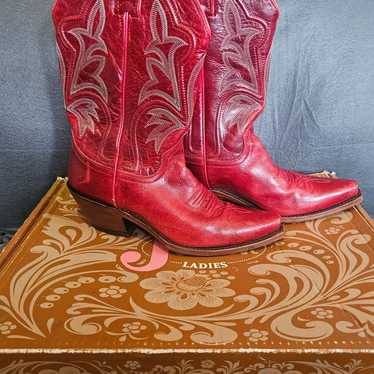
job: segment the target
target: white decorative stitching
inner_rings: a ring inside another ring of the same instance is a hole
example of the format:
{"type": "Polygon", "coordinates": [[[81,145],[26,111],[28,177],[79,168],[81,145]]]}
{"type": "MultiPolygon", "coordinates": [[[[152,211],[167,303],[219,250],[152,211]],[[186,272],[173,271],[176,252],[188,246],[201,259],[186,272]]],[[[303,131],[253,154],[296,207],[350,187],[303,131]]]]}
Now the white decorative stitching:
{"type": "Polygon", "coordinates": [[[103,0],[97,0],[94,4],[89,14],[86,28],[73,28],[66,33],[73,35],[79,45],[78,57],[74,67],[70,91],[66,93],[66,81],[67,77],[65,64],[59,47],[57,48],[61,69],[60,68],[63,82],[65,109],[77,117],[77,123],[80,137],[84,136],[88,129],[94,134],[96,130],[95,121],[99,121],[98,111],[98,105],[93,99],[87,98],[80,98],[73,100],[68,105],[68,98],[84,90],[90,90],[90,92],[102,99],[107,105],[108,101],[108,91],[104,81],[101,76],[103,70],[105,66],[106,58],[103,54],[107,54],[108,52],[105,42],[101,37],[104,29],[106,16],[103,0]],[[92,64],[97,64],[96,69],[90,75],[91,82],[85,81],[79,83],[79,77],[81,73],[87,66],[92,64]],[[85,38],[95,41],[87,49],[85,38]]]}
{"type": "Polygon", "coordinates": [[[156,126],[150,133],[147,138],[146,142],[148,143],[154,141],[155,145],[155,149],[156,153],[159,153],[161,147],[167,136],[176,131],[184,127],[180,119],[169,111],[165,109],[161,108],[156,108],[147,112],[151,117],[146,124],[145,127],[156,126]]]}
{"type": "MultiPolygon", "coordinates": [[[[150,44],[145,49],[147,73],[150,79],[141,90],[139,98],[139,105],[151,97],[158,97],[163,99],[173,107],[181,115],[183,110],[176,70],[175,59],[176,51],[180,48],[188,45],[186,41],[178,37],[169,35],[169,26],[167,16],[164,8],[159,0],[155,0],[152,6],[150,20],[150,25],[151,33],[153,38],[150,44]],[[173,96],[159,89],[154,88],[160,83],[155,72],[155,68],[161,71],[171,84],[173,91],[173,96]],[[170,50],[166,56],[162,49],[167,44],[171,44],[170,50]],[[161,35],[158,30],[158,22],[161,26],[161,35]]],[[[147,113],[150,117],[145,126],[146,127],[156,126],[148,136],[146,142],[154,142],[155,152],[159,153],[162,145],[168,136],[172,133],[184,127],[185,122],[190,122],[192,119],[194,103],[193,96],[195,84],[205,60],[201,58],[192,71],[187,87],[187,119],[183,120],[165,108],[159,107],[149,110],[147,113]]],[[[171,8],[172,15],[176,18],[171,8]]]]}
{"type": "Polygon", "coordinates": [[[235,0],[227,0],[224,9],[224,22],[226,30],[228,34],[224,39],[222,45],[223,62],[227,68],[220,85],[219,90],[220,95],[234,87],[237,89],[239,87],[246,88],[257,96],[259,89],[255,69],[253,65],[250,49],[250,45],[254,37],[261,32],[253,27],[243,27],[240,11],[240,7],[235,0]],[[250,79],[245,79],[235,65],[239,65],[247,71],[250,79]]]}
{"type": "Polygon", "coordinates": [[[259,110],[261,107],[261,105],[248,95],[239,94],[232,97],[227,101],[227,113],[230,113],[230,124],[242,124],[242,126],[246,124],[248,120],[249,115],[255,111],[259,110]]]}
{"type": "Polygon", "coordinates": [[[150,79],[144,86],[141,91],[139,99],[139,105],[151,96],[157,96],[164,99],[179,111],[181,110],[180,92],[179,91],[175,66],[175,54],[178,49],[188,44],[180,38],[169,35],[169,29],[167,17],[164,9],[159,0],[156,0],[152,6],[150,20],[150,27],[153,39],[151,43],[145,48],[145,55],[147,55],[146,64],[147,72],[150,78],[150,79]],[[154,68],[156,68],[163,72],[172,85],[174,97],[161,90],[152,88],[160,83],[155,73],[154,68]],[[173,44],[166,57],[161,47],[167,44],[173,44]],[[161,26],[161,35],[159,34],[157,24],[159,19],[161,26]],[[155,54],[158,58],[148,57],[155,54]]]}
{"type": "Polygon", "coordinates": [[[188,83],[187,90],[187,94],[188,114],[188,118],[189,124],[192,120],[194,109],[194,91],[196,83],[197,80],[204,65],[205,59],[205,54],[198,62],[195,66],[191,74],[191,76],[188,83]]]}
{"type": "Polygon", "coordinates": [[[101,76],[101,74],[104,68],[106,59],[105,56],[96,54],[94,53],[101,52],[107,54],[107,48],[105,43],[101,36],[104,30],[106,14],[104,4],[102,0],[98,0],[94,5],[89,15],[86,28],[75,28],[69,31],[77,40],[79,44],[79,54],[73,75],[71,94],[74,94],[81,90],[87,89],[91,89],[97,92],[103,99],[106,103],[108,100],[108,93],[107,88],[101,76]],[[97,62],[97,68],[90,76],[96,83],[96,84],[88,82],[78,83],[79,73],[87,66],[92,64],[97,62]],[[84,37],[97,41],[86,49],[84,37]],[[94,28],[95,20],[97,16],[99,16],[96,28],[94,28]]]}
{"type": "Polygon", "coordinates": [[[70,104],[68,108],[69,112],[73,113],[77,119],[78,122],[79,136],[82,137],[88,128],[93,134],[95,131],[95,121],[93,120],[99,121],[99,117],[97,112],[98,106],[93,100],[86,98],[83,98],[76,100],[71,104],[70,104]]]}

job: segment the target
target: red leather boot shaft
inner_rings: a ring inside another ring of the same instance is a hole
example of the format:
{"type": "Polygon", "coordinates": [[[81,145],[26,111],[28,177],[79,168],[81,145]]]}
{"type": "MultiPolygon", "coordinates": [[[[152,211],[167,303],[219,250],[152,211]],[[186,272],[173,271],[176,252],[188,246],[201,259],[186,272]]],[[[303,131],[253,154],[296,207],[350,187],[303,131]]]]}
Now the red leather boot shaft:
{"type": "Polygon", "coordinates": [[[206,20],[198,4],[193,2],[188,6],[180,4],[171,7],[171,2],[162,0],[128,2],[113,0],[58,0],[53,10],[64,95],[65,105],[72,128],[73,152],[71,159],[69,176],[70,182],[75,188],[99,195],[103,201],[115,204],[116,200],[114,187],[116,179],[125,172],[147,176],[156,173],[162,162],[166,162],[176,153],[172,148],[177,146],[185,132],[193,111],[196,79],[205,55],[210,34],[206,20]],[[190,77],[187,83],[185,77],[190,77]]]}
{"type": "Polygon", "coordinates": [[[73,147],[70,163],[69,178],[70,184],[77,188],[99,197],[103,201],[114,204],[113,188],[115,167],[118,151],[118,132],[122,122],[121,106],[122,90],[124,71],[124,51],[123,44],[127,37],[127,32],[123,14],[117,13],[118,8],[115,1],[93,0],[58,0],[53,9],[53,18],[56,30],[57,48],[60,64],[65,106],[71,126],[73,147]]]}
{"type": "Polygon", "coordinates": [[[125,171],[139,175],[146,176],[157,174],[159,168],[178,152],[180,143],[190,123],[195,102],[196,80],[202,67],[210,35],[209,27],[202,11],[197,2],[154,0],[138,1],[136,14],[128,17],[128,37],[123,48],[127,49],[125,79],[123,94],[123,123],[119,136],[119,153],[118,172],[125,171]]]}
{"type": "Polygon", "coordinates": [[[253,122],[262,110],[264,106],[269,55],[279,11],[275,4],[269,0],[254,1],[250,0],[243,1],[235,0],[219,1],[215,0],[209,7],[203,7],[213,15],[208,18],[212,33],[202,79],[204,80],[200,94],[200,104],[195,115],[193,125],[186,146],[187,157],[191,168],[195,171],[194,164],[201,166],[200,160],[205,156],[206,160],[218,162],[239,159],[246,147],[246,138],[253,122]],[[204,133],[204,142],[200,137],[204,133]]]}

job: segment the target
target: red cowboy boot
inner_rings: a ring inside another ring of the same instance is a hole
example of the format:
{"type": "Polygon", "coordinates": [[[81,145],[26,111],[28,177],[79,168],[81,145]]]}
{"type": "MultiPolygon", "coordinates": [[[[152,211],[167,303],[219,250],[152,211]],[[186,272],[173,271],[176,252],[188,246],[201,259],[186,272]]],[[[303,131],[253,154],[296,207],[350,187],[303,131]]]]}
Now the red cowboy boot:
{"type": "Polygon", "coordinates": [[[255,248],[272,242],[280,237],[280,218],[277,214],[241,208],[221,201],[198,181],[186,166],[183,149],[183,138],[191,121],[195,101],[196,82],[205,56],[210,34],[205,16],[196,0],[183,1],[171,0],[142,0],[129,2],[112,0],[57,0],[53,13],[56,30],[66,109],[72,126],[73,147],[69,172],[69,186],[82,212],[93,225],[106,231],[123,234],[132,232],[136,226],[141,227],[177,253],[197,255],[221,255],[255,248]]]}
{"type": "Polygon", "coordinates": [[[279,13],[275,0],[201,0],[202,6],[208,14],[212,35],[204,68],[199,78],[201,89],[192,127],[185,144],[187,165],[204,184],[222,198],[246,206],[253,204],[259,207],[276,212],[287,222],[302,221],[317,218],[346,209],[360,203],[362,199],[357,183],[351,180],[317,178],[281,169],[273,162],[263,145],[253,132],[253,123],[264,107],[269,55],[279,13]]]}

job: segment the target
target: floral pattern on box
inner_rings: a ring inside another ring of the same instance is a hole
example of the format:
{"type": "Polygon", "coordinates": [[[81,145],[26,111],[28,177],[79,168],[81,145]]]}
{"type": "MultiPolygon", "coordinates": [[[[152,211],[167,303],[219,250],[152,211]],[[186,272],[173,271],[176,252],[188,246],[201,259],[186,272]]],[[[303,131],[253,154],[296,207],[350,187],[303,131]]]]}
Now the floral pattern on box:
{"type": "MultiPolygon", "coordinates": [[[[7,251],[0,278],[0,349],[26,348],[39,350],[66,349],[66,342],[70,342],[69,349],[110,349],[179,351],[198,349],[254,352],[264,350],[287,352],[310,350],[337,352],[374,351],[374,278],[373,227],[361,208],[355,209],[311,222],[287,225],[284,239],[268,247],[231,256],[206,258],[184,257],[169,253],[139,229],[133,237],[116,237],[92,228],[80,214],[75,202],[69,193],[65,181],[60,181],[54,193],[23,237],[9,244],[15,248],[7,251]]],[[[198,374],[225,373],[298,374],[301,363],[261,363],[243,368],[232,362],[219,369],[207,360],[198,364],[186,360],[173,367],[158,367],[160,373],[194,373],[198,374]]],[[[310,363],[315,373],[361,373],[360,361],[352,361],[347,368],[335,368],[321,358],[310,363]]],[[[154,373],[158,371],[145,371],[129,361],[126,373],[154,373]]],[[[81,373],[83,369],[74,366],[68,373],[81,373]]],[[[69,369],[61,367],[55,372],[63,374],[69,369]]],[[[40,370],[41,374],[52,374],[52,369],[40,370]]],[[[13,373],[11,368],[4,368],[0,373],[13,373]]],[[[19,372],[29,372],[25,366],[19,372]]]]}

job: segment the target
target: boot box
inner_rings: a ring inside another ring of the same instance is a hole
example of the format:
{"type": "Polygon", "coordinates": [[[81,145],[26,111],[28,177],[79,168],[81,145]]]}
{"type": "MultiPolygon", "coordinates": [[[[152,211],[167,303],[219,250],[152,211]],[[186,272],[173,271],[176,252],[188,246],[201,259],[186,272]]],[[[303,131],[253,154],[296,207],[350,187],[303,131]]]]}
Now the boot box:
{"type": "Polygon", "coordinates": [[[167,251],[140,230],[132,237],[116,237],[97,230],[86,223],[68,191],[65,179],[59,178],[1,254],[0,293],[0,374],[30,373],[47,374],[256,374],[345,374],[374,374],[374,225],[362,207],[311,222],[287,225],[284,239],[268,247],[231,256],[200,258],[178,256],[167,251]]]}

